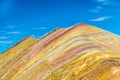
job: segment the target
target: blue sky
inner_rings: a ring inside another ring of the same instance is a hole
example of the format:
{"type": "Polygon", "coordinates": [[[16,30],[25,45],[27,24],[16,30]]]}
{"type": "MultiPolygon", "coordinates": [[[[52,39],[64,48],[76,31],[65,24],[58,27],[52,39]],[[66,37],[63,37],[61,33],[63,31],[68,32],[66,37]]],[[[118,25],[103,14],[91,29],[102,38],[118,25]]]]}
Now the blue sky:
{"type": "Polygon", "coordinates": [[[50,31],[59,26],[66,27],[82,22],[96,26],[112,32],[116,34],[120,35],[120,0],[0,0],[0,52],[2,52],[26,36],[30,36],[31,35],[36,37],[40,37],[46,33],[50,31]]]}

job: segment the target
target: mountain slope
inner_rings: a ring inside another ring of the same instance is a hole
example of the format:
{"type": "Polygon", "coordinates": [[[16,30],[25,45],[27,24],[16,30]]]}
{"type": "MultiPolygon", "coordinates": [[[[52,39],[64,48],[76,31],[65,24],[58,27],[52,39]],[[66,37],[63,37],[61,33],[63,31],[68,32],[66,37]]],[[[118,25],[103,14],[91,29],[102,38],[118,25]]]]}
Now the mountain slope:
{"type": "MultiPolygon", "coordinates": [[[[0,67],[0,78],[3,80],[119,80],[120,78],[120,50],[120,37],[111,33],[93,26],[82,23],[75,25],[68,28],[58,28],[39,39],[35,39],[31,38],[23,43],[21,43],[22,46],[26,45],[26,47],[16,48],[14,48],[10,49],[12,53],[8,54],[9,50],[5,52],[0,56],[1,60],[0,67]],[[15,54],[13,53],[16,52],[15,54]]],[[[17,46],[20,47],[20,45],[17,46]]]]}

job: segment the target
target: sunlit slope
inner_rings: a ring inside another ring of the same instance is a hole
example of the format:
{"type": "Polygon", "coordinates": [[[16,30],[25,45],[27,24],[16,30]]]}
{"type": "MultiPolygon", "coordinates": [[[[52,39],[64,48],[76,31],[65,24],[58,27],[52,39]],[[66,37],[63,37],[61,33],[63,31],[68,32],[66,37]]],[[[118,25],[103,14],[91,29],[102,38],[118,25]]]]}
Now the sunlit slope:
{"type": "MultiPolygon", "coordinates": [[[[6,65],[1,69],[2,74],[1,72],[2,78],[3,78],[7,76],[9,76],[10,79],[13,75],[14,77],[14,73],[15,75],[19,70],[20,69],[25,65],[27,64],[30,59],[34,56],[36,55],[34,54],[37,54],[40,50],[41,49],[47,44],[44,44],[50,41],[51,41],[52,38],[49,37],[56,37],[59,32],[60,31],[62,30],[58,28],[53,31],[54,32],[49,33],[40,39],[36,41],[33,45],[19,53],[21,55],[19,56],[18,56],[14,59],[16,60],[11,60],[11,64],[10,62],[9,65],[13,65],[13,66],[9,68],[9,69],[5,74],[5,70],[3,70],[7,68],[3,68],[6,67],[8,68],[8,65],[6,65]]],[[[7,78],[8,80],[8,77],[7,78]]]]}
{"type": "MultiPolygon", "coordinates": [[[[20,55],[13,56],[9,55],[12,54],[13,52],[8,55],[10,56],[5,55],[5,53],[2,54],[1,58],[6,57],[6,60],[1,61],[0,70],[0,76],[1,80],[120,80],[120,53],[120,40],[119,36],[113,34],[104,30],[82,23],[74,26],[72,26],[68,28],[58,28],[44,36],[43,37],[36,41],[36,39],[32,41],[34,44],[30,46],[26,44],[27,48],[21,51],[18,48],[19,53],[16,53],[20,55]]],[[[14,51],[14,48],[13,50],[10,51],[14,51]]]]}
{"type": "Polygon", "coordinates": [[[1,54],[0,59],[0,75],[1,77],[4,73],[8,71],[9,68],[10,70],[10,67],[14,65],[15,61],[19,59],[20,56],[21,58],[23,53],[21,54],[22,51],[26,51],[27,48],[34,44],[37,40],[36,38],[32,37],[26,37],[26,38],[22,40],[7,50],[1,54]]]}
{"type": "Polygon", "coordinates": [[[4,60],[6,61],[7,59],[16,55],[20,52],[22,51],[33,44],[36,40],[37,42],[37,39],[32,37],[26,37],[26,38],[17,43],[13,46],[1,54],[0,59],[0,64],[1,64],[3,59],[4,60]],[[12,56],[11,54],[12,52],[12,56]]]}

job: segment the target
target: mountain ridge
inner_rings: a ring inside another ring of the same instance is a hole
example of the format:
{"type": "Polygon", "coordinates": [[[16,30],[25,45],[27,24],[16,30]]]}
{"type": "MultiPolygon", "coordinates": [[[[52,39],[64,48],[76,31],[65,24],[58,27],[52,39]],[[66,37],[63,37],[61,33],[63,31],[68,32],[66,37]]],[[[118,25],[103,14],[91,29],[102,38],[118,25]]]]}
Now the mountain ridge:
{"type": "Polygon", "coordinates": [[[30,36],[30,40],[24,41],[27,38],[23,39],[23,44],[20,44],[24,47],[21,47],[22,51],[20,51],[19,44],[18,44],[11,48],[11,52],[10,54],[6,51],[5,54],[2,54],[0,56],[1,63],[0,61],[0,79],[5,80],[89,80],[97,80],[119,80],[120,77],[118,76],[120,72],[119,66],[120,62],[119,57],[120,59],[120,54],[119,56],[120,50],[120,41],[119,43],[120,38],[119,36],[112,33],[90,25],[84,23],[80,23],[69,27],[67,28],[57,28],[38,39],[31,37],[30,36]],[[18,46],[18,47],[14,49],[15,46],[18,46]],[[11,53],[15,54],[17,54],[12,56],[12,54],[11,53]],[[8,53],[10,55],[4,55],[8,53]],[[113,74],[115,70],[116,74],[113,74]],[[103,65],[103,67],[100,66],[103,65]],[[111,66],[110,68],[108,67],[111,66]]]}

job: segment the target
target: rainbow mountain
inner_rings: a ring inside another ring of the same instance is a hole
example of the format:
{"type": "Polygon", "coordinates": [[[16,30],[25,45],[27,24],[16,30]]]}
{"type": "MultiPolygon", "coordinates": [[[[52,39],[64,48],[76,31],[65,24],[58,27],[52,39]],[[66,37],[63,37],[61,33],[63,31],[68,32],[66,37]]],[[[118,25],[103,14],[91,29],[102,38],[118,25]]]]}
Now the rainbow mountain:
{"type": "Polygon", "coordinates": [[[12,47],[0,54],[0,80],[120,80],[120,36],[116,35],[112,33],[90,25],[83,23],[78,24],[67,28],[57,28],[54,30],[48,33],[41,38],[37,38],[30,36],[27,37],[22,40],[14,45],[12,47]]]}

